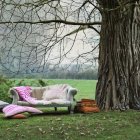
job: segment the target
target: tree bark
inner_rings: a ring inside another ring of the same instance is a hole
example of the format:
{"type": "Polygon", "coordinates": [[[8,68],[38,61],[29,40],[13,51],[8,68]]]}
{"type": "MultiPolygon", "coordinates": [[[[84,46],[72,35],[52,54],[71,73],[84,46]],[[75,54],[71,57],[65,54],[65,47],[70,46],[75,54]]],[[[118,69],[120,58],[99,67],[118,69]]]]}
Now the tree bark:
{"type": "Polygon", "coordinates": [[[102,17],[101,36],[99,50],[99,70],[98,81],[96,89],[96,100],[99,107],[104,110],[115,109],[125,110],[130,108],[135,109],[140,109],[140,2],[136,0],[130,1],[122,0],[122,5],[116,0],[115,1],[109,0],[97,0],[102,8],[102,17]]]}

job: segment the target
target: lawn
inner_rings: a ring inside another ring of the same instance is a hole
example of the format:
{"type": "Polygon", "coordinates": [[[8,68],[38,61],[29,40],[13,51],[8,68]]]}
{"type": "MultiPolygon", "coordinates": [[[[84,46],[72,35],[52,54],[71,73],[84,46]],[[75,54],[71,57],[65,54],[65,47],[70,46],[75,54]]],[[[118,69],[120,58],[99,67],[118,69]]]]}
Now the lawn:
{"type": "MultiPolygon", "coordinates": [[[[74,87],[77,88],[78,92],[76,96],[75,96],[77,100],[80,100],[82,98],[88,98],[95,99],[95,92],[97,80],[76,80],[68,79],[70,80],[60,79],[52,79],[54,80],[50,79],[46,79],[42,80],[45,81],[48,85],[59,84],[69,84],[74,87]]],[[[16,85],[21,82],[24,85],[26,85],[39,86],[38,81],[39,80],[31,79],[23,79],[25,80],[21,79],[13,79],[11,80],[15,80],[15,85],[16,85]]]]}
{"type": "MultiPolygon", "coordinates": [[[[0,136],[1,140],[57,140],[109,140],[140,140],[140,124],[139,126],[140,118],[140,112],[131,110],[123,112],[117,111],[104,112],[89,114],[79,114],[81,113],[73,114],[69,115],[64,107],[64,110],[59,110],[58,108],[58,113],[52,113],[52,110],[44,110],[45,113],[42,115],[32,115],[26,114],[28,118],[21,120],[9,119],[5,119],[2,113],[0,115],[0,136]]],[[[78,100],[82,98],[90,98],[90,97],[94,98],[95,88],[96,81],[80,80],[48,80],[48,84],[65,83],[70,84],[75,87],[79,89],[76,99],[78,100]]],[[[28,82],[32,82],[29,79],[28,82]]]]}

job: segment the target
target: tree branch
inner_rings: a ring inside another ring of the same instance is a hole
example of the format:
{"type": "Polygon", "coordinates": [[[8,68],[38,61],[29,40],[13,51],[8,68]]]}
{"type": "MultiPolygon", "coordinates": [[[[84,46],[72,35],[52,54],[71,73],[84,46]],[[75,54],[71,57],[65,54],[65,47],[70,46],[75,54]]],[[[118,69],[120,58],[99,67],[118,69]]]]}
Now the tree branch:
{"type": "Polygon", "coordinates": [[[94,30],[100,35],[100,32],[95,28],[89,25],[88,28],[90,28],[94,30]]]}
{"type": "Polygon", "coordinates": [[[99,25],[102,23],[100,21],[94,22],[87,22],[89,23],[79,22],[68,21],[62,20],[47,20],[41,21],[43,20],[39,21],[4,21],[2,22],[1,20],[0,24],[11,24],[9,23],[14,24],[14,23],[17,24],[23,23],[32,24],[40,24],[55,23],[61,23],[69,25],[99,25]]]}

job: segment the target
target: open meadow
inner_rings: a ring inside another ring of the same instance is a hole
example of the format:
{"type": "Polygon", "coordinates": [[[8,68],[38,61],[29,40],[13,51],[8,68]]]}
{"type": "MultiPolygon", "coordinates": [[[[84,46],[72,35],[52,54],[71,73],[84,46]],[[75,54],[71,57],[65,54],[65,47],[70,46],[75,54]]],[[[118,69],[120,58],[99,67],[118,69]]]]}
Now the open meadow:
{"type": "MultiPolygon", "coordinates": [[[[27,119],[8,119],[4,118],[3,113],[0,113],[0,139],[3,140],[60,140],[115,140],[140,140],[140,124],[139,126],[140,118],[140,111],[129,110],[124,112],[117,111],[101,112],[100,113],[84,114],[79,113],[73,114],[68,114],[67,110],[64,107],[63,111],[61,108],[56,114],[53,109],[49,110],[45,109],[42,110],[46,113],[39,115],[30,115],[27,113],[24,114],[27,115],[27,119]]],[[[42,80],[49,85],[52,84],[67,83],[78,89],[78,92],[76,96],[76,100],[80,100],[82,98],[89,98],[94,99],[95,95],[95,89],[97,81],[91,80],[52,80],[42,80]]],[[[39,86],[38,81],[33,79],[25,79],[21,81],[21,79],[14,80],[15,85],[20,85],[18,84],[26,85],[39,86]]]]}

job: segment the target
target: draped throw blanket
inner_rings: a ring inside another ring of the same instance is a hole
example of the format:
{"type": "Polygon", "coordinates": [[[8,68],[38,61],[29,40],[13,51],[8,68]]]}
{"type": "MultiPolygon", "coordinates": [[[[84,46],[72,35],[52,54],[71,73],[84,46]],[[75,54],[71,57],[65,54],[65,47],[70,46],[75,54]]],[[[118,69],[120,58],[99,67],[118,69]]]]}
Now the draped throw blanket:
{"type": "Polygon", "coordinates": [[[32,97],[31,98],[31,93],[32,89],[28,86],[18,86],[20,87],[15,87],[15,91],[16,90],[18,94],[21,99],[22,100],[34,105],[43,104],[43,105],[52,103],[50,101],[38,100],[32,97]]]}

